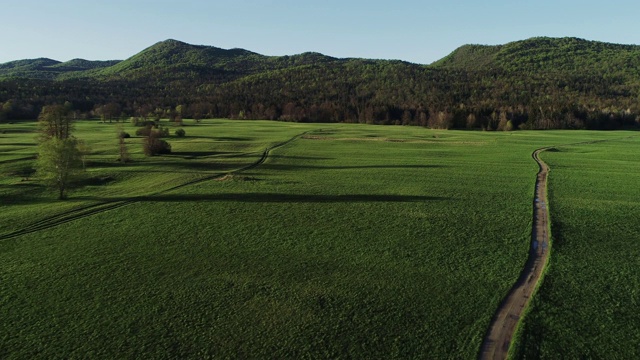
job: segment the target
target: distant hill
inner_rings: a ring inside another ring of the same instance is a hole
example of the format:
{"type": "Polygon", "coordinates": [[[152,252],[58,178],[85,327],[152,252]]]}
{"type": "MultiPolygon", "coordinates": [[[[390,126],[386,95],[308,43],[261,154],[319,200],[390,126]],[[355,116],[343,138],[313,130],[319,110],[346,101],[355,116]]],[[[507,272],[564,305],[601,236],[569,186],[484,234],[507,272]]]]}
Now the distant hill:
{"type": "Polygon", "coordinates": [[[464,45],[429,66],[394,60],[340,59],[313,52],[290,56],[267,56],[241,49],[226,50],[211,46],[193,45],[175,40],[161,41],[122,61],[91,61],[76,59],[63,63],[46,58],[14,61],[0,65],[0,118],[35,118],[42,105],[70,101],[83,116],[97,116],[104,105],[109,104],[123,116],[147,116],[174,117],[176,106],[181,105],[183,117],[219,117],[297,121],[344,121],[383,124],[407,124],[449,128],[483,128],[488,130],[526,128],[614,128],[639,126],[640,119],[640,46],[611,44],[575,38],[553,38],[540,37],[499,45],[464,45]]]}
{"type": "Polygon", "coordinates": [[[59,63],[50,67],[50,69],[54,69],[58,70],[62,72],[73,72],[106,68],[113,66],[121,62],[120,60],[98,61],[92,61],[81,59],[74,59],[63,63],[59,63]]]}
{"type": "Polygon", "coordinates": [[[211,46],[193,45],[171,39],[154,44],[135,55],[123,61],[91,61],[76,59],[63,63],[49,59],[19,60],[0,65],[0,78],[21,78],[66,80],[76,78],[85,78],[105,80],[120,79],[161,78],[165,77],[174,79],[186,77],[190,78],[197,77],[214,78],[225,74],[224,80],[234,79],[244,75],[305,65],[327,63],[337,61],[337,59],[317,53],[307,53],[291,56],[272,57],[261,55],[244,49],[234,49],[226,50],[211,46]]]}
{"type": "Polygon", "coordinates": [[[88,70],[104,68],[117,64],[120,61],[91,61],[80,59],[75,59],[64,63],[54,60],[46,58],[33,59],[19,60],[6,63],[0,65],[0,79],[5,78],[21,78],[44,79],[53,79],[64,78],[70,73],[80,73],[88,70]]]}
{"type": "Polygon", "coordinates": [[[493,46],[479,45],[465,45],[457,49],[448,56],[430,65],[437,68],[442,68],[472,70],[486,70],[497,69],[513,72],[547,72],[617,74],[640,75],[640,45],[623,45],[592,41],[576,38],[558,38],[538,37],[522,41],[518,41],[502,45],[493,46]]]}

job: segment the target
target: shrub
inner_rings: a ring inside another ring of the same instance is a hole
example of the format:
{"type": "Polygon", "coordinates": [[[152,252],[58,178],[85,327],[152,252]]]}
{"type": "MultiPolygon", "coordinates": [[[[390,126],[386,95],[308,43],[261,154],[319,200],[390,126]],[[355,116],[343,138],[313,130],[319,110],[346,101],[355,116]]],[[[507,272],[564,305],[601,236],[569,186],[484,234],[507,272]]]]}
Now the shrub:
{"type": "Polygon", "coordinates": [[[136,135],[139,136],[149,136],[152,131],[152,127],[150,126],[146,126],[136,130],[136,135]]]}
{"type": "Polygon", "coordinates": [[[122,131],[118,134],[119,138],[129,138],[131,137],[129,133],[122,131]]]}
{"type": "Polygon", "coordinates": [[[175,131],[175,136],[179,137],[183,137],[187,134],[186,133],[184,129],[180,128],[175,131]]]}
{"type": "Polygon", "coordinates": [[[143,144],[143,150],[146,156],[152,156],[162,154],[171,154],[171,145],[167,141],[160,139],[161,131],[150,130],[149,136],[145,137],[143,144]]]}
{"type": "Polygon", "coordinates": [[[160,126],[158,129],[157,134],[158,132],[158,137],[169,137],[169,128],[160,126]]]}
{"type": "Polygon", "coordinates": [[[136,126],[147,127],[157,127],[157,125],[155,121],[151,120],[147,120],[143,121],[138,121],[134,124],[136,124],[136,126]]]}
{"type": "Polygon", "coordinates": [[[172,150],[170,145],[167,141],[158,139],[155,144],[155,149],[156,154],[170,154],[172,150]]]}

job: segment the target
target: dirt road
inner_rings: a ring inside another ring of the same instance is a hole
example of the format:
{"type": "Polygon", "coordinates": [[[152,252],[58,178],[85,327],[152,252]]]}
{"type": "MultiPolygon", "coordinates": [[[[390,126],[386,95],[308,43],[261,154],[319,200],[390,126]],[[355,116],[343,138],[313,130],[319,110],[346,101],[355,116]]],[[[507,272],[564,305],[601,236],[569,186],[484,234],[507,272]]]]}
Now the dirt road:
{"type": "Polygon", "coordinates": [[[532,241],[528,260],[518,280],[500,306],[492,319],[491,325],[484,339],[479,358],[484,359],[506,359],[516,327],[540,279],[548,260],[549,252],[549,232],[548,221],[549,217],[547,205],[547,179],[549,168],[539,157],[540,153],[549,148],[542,148],[535,151],[532,156],[539,166],[536,183],[534,202],[534,214],[532,234],[532,241]]]}

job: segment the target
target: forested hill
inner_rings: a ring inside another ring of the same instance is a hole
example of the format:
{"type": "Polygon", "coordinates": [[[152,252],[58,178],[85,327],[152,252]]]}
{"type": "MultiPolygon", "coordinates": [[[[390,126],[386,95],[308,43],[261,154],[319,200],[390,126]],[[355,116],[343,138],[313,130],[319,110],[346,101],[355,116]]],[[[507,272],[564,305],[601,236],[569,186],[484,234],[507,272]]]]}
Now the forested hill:
{"type": "Polygon", "coordinates": [[[77,59],[64,63],[46,58],[14,61],[0,65],[0,79],[20,78],[65,80],[78,79],[91,79],[103,81],[117,80],[171,79],[194,78],[201,81],[205,79],[225,81],[246,75],[302,65],[319,64],[337,61],[337,59],[317,53],[306,53],[293,56],[271,57],[240,49],[227,50],[210,46],[192,45],[171,39],[158,43],[123,61],[92,61],[77,59]]]}
{"type": "Polygon", "coordinates": [[[77,59],[64,63],[49,59],[21,60],[0,65],[0,119],[35,118],[43,104],[69,102],[78,116],[111,118],[138,117],[220,117],[293,121],[348,122],[419,125],[444,128],[482,128],[490,130],[510,130],[520,128],[584,128],[605,129],[638,126],[640,119],[640,46],[611,44],[572,38],[534,38],[498,46],[466,45],[429,66],[398,61],[334,58],[316,53],[308,53],[292,56],[266,56],[242,49],[225,50],[210,46],[196,46],[173,40],[160,42],[123,61],[89,61],[77,59]]]}
{"type": "Polygon", "coordinates": [[[542,37],[495,46],[477,45],[466,45],[459,48],[444,58],[431,65],[437,68],[450,68],[470,70],[486,70],[497,69],[513,72],[559,72],[568,74],[589,72],[613,75],[640,76],[640,46],[634,45],[623,45],[589,41],[577,38],[562,38],[558,39],[542,37]]]}
{"type": "Polygon", "coordinates": [[[74,59],[64,63],[54,60],[46,58],[33,59],[21,60],[0,64],[0,79],[15,78],[52,79],[58,79],[73,76],[83,76],[90,70],[105,68],[110,67],[120,62],[119,60],[105,61],[92,61],[81,59],[74,59]]]}

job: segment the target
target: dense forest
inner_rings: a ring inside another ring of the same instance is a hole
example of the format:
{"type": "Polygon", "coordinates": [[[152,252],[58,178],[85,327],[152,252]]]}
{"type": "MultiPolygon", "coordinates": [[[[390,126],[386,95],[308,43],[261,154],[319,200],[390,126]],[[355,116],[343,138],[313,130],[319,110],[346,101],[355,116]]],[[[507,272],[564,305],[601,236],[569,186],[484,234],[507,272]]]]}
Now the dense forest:
{"type": "Polygon", "coordinates": [[[574,38],[534,38],[498,46],[466,45],[431,65],[420,65],[400,61],[334,58],[316,53],[277,57],[265,56],[241,49],[224,50],[209,46],[195,46],[172,40],[158,43],[123,61],[90,61],[77,59],[64,63],[49,59],[22,60],[0,64],[0,121],[35,119],[43,106],[53,104],[68,104],[77,118],[100,118],[105,121],[138,118],[167,118],[172,119],[221,117],[239,119],[264,119],[304,122],[355,122],[375,124],[421,125],[437,128],[470,128],[491,130],[540,129],[560,128],[614,129],[640,126],[640,46],[610,44],[574,38]]]}

